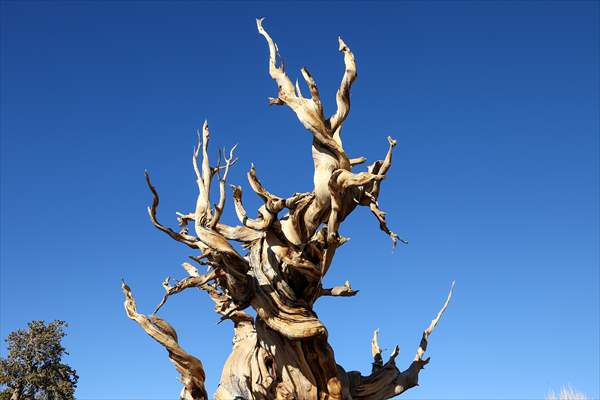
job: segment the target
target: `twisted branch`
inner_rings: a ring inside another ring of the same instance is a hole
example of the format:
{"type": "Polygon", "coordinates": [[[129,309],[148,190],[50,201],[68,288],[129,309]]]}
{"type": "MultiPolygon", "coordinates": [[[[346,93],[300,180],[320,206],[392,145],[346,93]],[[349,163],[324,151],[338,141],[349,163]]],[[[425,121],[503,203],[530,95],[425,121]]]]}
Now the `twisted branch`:
{"type": "Polygon", "coordinates": [[[183,243],[192,248],[198,248],[198,240],[195,238],[189,235],[175,232],[171,229],[160,224],[157,218],[157,211],[159,203],[159,198],[158,193],[151,181],[149,173],[145,170],[145,176],[147,184],[153,195],[153,202],[151,207],[148,207],[148,211],[152,224],[161,231],[164,232],[177,241],[183,243]]]}
{"type": "Polygon", "coordinates": [[[154,315],[148,316],[137,313],[135,300],[128,285],[123,281],[122,288],[125,298],[124,307],[129,318],[136,321],[144,330],[149,335],[163,346],[168,351],[169,357],[180,374],[180,380],[184,386],[180,395],[180,400],[208,400],[208,396],[204,386],[205,379],[205,375],[202,363],[195,357],[185,352],[178,343],[177,333],[166,321],[154,315]]]}
{"type": "Polygon", "coordinates": [[[329,118],[329,124],[335,140],[341,145],[340,133],[341,127],[349,112],[350,106],[350,89],[357,75],[354,55],[341,37],[338,37],[339,45],[339,51],[343,53],[344,56],[345,70],[341,83],[336,95],[336,99],[337,109],[336,113],[329,118]]]}

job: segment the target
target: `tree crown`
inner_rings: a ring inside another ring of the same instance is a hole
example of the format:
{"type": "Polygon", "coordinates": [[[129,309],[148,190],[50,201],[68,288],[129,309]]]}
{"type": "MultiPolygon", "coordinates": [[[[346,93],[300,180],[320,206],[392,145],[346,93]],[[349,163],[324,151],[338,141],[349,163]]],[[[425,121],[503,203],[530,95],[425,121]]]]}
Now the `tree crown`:
{"type": "Polygon", "coordinates": [[[78,379],[76,371],[62,362],[62,357],[68,353],[61,343],[62,338],[66,335],[65,330],[67,323],[58,319],[47,324],[41,320],[36,320],[28,323],[27,329],[19,329],[10,333],[6,339],[8,354],[6,358],[0,358],[0,386],[5,387],[0,393],[0,400],[8,399],[15,400],[20,399],[35,400],[74,399],[74,393],[78,379]]]}

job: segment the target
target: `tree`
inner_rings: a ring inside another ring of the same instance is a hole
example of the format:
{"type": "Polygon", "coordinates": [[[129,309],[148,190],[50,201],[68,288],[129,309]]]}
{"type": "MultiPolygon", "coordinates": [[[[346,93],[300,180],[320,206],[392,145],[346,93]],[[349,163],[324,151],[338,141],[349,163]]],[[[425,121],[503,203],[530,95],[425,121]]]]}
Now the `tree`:
{"type": "Polygon", "coordinates": [[[208,273],[200,274],[195,266],[188,263],[182,264],[189,276],[173,284],[168,277],[163,283],[166,292],[156,310],[149,316],[138,313],[131,289],[123,282],[126,312],[152,337],[166,348],[170,358],[180,373],[183,387],[179,398],[187,400],[208,399],[204,385],[205,375],[201,362],[183,350],[178,343],[176,331],[156,314],[170,296],[190,288],[198,288],[207,292],[222,320],[232,320],[234,329],[233,350],[226,362],[214,398],[222,400],[239,399],[355,399],[388,399],[417,385],[420,370],[430,361],[424,357],[429,336],[445,310],[452,295],[452,288],[439,314],[424,331],[413,362],[404,372],[396,368],[395,359],[399,351],[397,346],[386,363],[374,332],[371,345],[373,361],[371,374],[365,376],[356,371],[347,372],[336,362],[333,350],[329,344],[327,330],[313,309],[314,303],[324,296],[353,296],[358,293],[347,282],[338,287],[326,288],[321,285],[337,250],[348,240],[339,234],[340,223],[359,206],[368,207],[385,233],[391,238],[393,245],[402,240],[388,228],[385,214],[377,203],[382,182],[392,164],[392,153],[397,141],[388,136],[388,150],[383,160],[375,161],[362,172],[352,172],[354,167],[367,161],[364,157],[350,158],[344,150],[341,138],[341,128],[349,112],[351,87],[356,77],[355,57],[343,40],[339,37],[339,50],[343,55],[345,70],[336,97],[337,111],[326,119],[316,82],[305,67],[301,72],[311,95],[304,98],[298,83],[294,85],[286,74],[283,63],[278,61],[278,48],[258,18],[257,30],[266,40],[269,50],[269,74],[278,86],[278,96],[269,99],[269,105],[285,105],[292,109],[302,124],[313,135],[312,156],[314,163],[314,191],[295,194],[286,198],[271,193],[263,186],[253,165],[247,175],[251,189],[264,201],[256,218],[250,218],[243,204],[241,187],[232,185],[232,197],[240,226],[231,226],[221,222],[225,201],[228,172],[237,159],[233,155],[235,146],[227,153],[219,153],[217,164],[211,167],[208,156],[209,128],[205,121],[192,157],[199,192],[194,211],[185,214],[178,213],[179,230],[174,230],[163,225],[157,218],[159,195],[146,172],[146,181],[153,195],[153,204],[148,210],[153,225],[173,239],[201,253],[189,257],[196,263],[208,267],[208,273]],[[210,198],[211,182],[216,176],[219,189],[218,202],[212,206],[210,198]],[[242,255],[231,243],[236,242],[248,251],[242,255]],[[243,310],[249,307],[256,311],[255,319],[243,310]]]}
{"type": "Polygon", "coordinates": [[[58,320],[53,321],[46,325],[43,321],[37,320],[28,323],[28,330],[20,329],[10,333],[5,341],[8,346],[8,354],[6,359],[0,357],[0,384],[6,388],[0,393],[0,399],[21,400],[67,400],[74,399],[74,393],[78,379],[76,371],[62,362],[63,355],[68,354],[60,342],[65,335],[64,329],[68,326],[66,322],[58,320]]]}

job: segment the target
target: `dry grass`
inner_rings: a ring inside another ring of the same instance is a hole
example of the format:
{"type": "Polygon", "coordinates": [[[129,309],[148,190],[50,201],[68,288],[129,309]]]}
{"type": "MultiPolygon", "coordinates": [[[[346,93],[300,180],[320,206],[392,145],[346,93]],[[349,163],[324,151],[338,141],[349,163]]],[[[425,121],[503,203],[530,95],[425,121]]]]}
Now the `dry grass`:
{"type": "Polygon", "coordinates": [[[546,400],[587,400],[586,395],[580,392],[578,392],[569,386],[563,386],[558,396],[552,391],[546,396],[546,400]]]}

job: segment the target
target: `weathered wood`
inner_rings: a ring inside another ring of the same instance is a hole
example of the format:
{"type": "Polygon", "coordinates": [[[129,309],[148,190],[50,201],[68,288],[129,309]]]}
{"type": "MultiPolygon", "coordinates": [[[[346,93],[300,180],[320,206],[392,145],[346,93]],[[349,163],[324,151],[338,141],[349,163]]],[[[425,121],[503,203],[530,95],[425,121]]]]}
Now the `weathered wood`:
{"type": "Polygon", "coordinates": [[[366,377],[355,371],[347,372],[336,363],[333,350],[329,344],[327,330],[313,309],[314,302],[321,296],[349,297],[357,294],[347,280],[343,286],[323,288],[322,281],[331,264],[337,248],[349,240],[338,234],[339,226],[357,206],[367,206],[375,216],[382,230],[391,237],[394,246],[399,238],[390,229],[378,202],[381,185],[392,164],[392,153],[397,142],[388,136],[389,147],[385,159],[376,161],[361,172],[353,172],[351,168],[367,161],[364,157],[349,158],[342,145],[341,130],[350,110],[350,91],[357,75],[355,57],[346,43],[339,37],[339,50],[343,55],[345,71],[336,96],[337,111],[326,119],[316,82],[305,67],[301,71],[311,97],[303,97],[298,81],[294,86],[278,59],[278,47],[262,25],[263,19],[258,19],[257,29],[267,42],[269,50],[269,74],[277,84],[277,96],[269,100],[271,105],[287,105],[313,137],[314,189],[308,193],[295,193],[286,198],[273,195],[261,183],[253,166],[247,174],[250,186],[263,202],[256,218],[250,218],[242,202],[242,187],[231,186],[236,214],[242,225],[230,226],[220,222],[226,200],[226,184],[229,171],[235,162],[233,145],[228,154],[221,152],[216,166],[211,166],[208,153],[210,135],[207,121],[203,126],[192,158],[198,189],[194,210],[186,214],[178,213],[179,232],[159,223],[157,216],[159,196],[146,172],[146,179],[153,196],[152,206],[148,209],[153,225],[172,238],[198,251],[191,259],[209,269],[203,276],[188,262],[183,265],[189,276],[172,285],[170,278],[164,280],[165,295],[150,318],[138,313],[129,287],[123,283],[126,312],[151,336],[165,347],[180,374],[184,387],[180,396],[184,400],[207,399],[202,363],[179,347],[175,330],[155,315],[171,296],[189,288],[197,288],[209,294],[222,320],[232,320],[234,327],[233,350],[226,362],[214,398],[221,400],[244,399],[281,399],[312,400],[387,399],[417,385],[419,372],[430,360],[423,359],[429,337],[450,302],[452,290],[438,315],[424,332],[414,360],[407,370],[401,372],[395,365],[398,347],[384,364],[376,330],[371,344],[373,357],[372,373],[366,377]],[[219,195],[216,204],[211,203],[211,180],[218,176],[219,195]],[[243,311],[250,306],[257,312],[255,319],[243,311]],[[232,245],[233,240],[247,250],[243,255],[232,245]]]}

